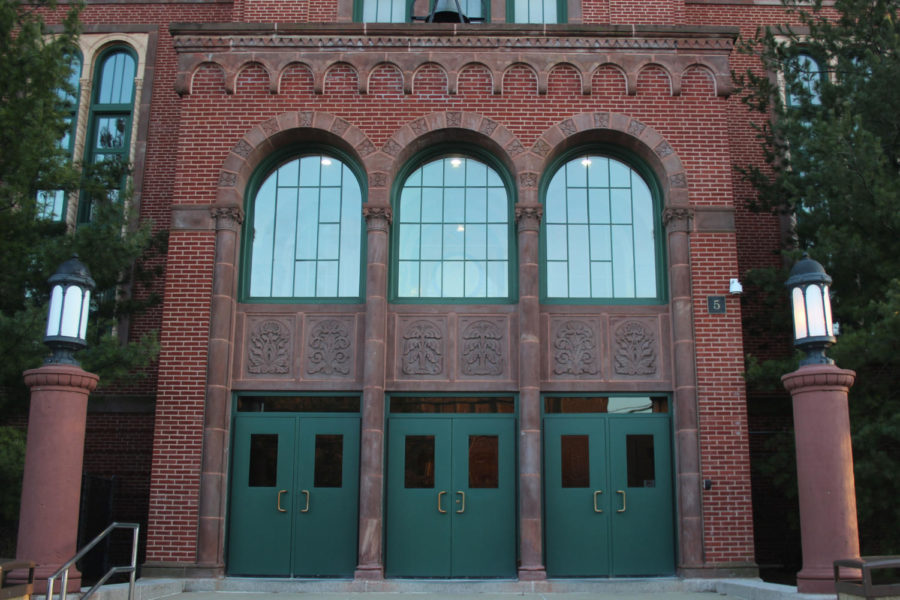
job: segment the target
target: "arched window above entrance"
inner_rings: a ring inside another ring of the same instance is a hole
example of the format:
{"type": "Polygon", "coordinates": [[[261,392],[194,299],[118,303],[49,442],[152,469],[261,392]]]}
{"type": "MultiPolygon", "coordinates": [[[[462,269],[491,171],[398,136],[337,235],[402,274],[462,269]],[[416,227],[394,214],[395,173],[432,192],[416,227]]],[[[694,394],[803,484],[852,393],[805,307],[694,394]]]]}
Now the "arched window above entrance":
{"type": "Polygon", "coordinates": [[[394,264],[392,279],[393,297],[400,301],[440,302],[453,301],[508,302],[513,293],[514,242],[510,232],[511,215],[510,186],[503,176],[505,172],[489,158],[457,153],[439,153],[411,166],[395,196],[395,213],[393,230],[394,264]]]}
{"type": "Polygon", "coordinates": [[[324,149],[314,153],[282,152],[263,164],[251,181],[248,191],[247,221],[244,232],[244,268],[242,280],[242,298],[252,301],[304,301],[357,302],[362,296],[361,267],[364,247],[362,217],[363,193],[359,178],[348,160],[343,159],[335,152],[324,149]]]}
{"type": "Polygon", "coordinates": [[[542,198],[545,206],[541,237],[542,277],[542,301],[563,303],[655,303],[663,300],[660,204],[658,189],[651,174],[625,158],[591,149],[565,155],[542,186],[542,198]]]}

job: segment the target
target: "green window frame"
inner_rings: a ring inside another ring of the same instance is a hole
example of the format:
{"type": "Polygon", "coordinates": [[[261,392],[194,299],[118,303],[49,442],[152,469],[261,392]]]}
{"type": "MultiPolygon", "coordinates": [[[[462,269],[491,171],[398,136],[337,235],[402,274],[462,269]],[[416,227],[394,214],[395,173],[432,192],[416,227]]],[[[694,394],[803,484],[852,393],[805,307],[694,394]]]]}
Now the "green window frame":
{"type": "MultiPolygon", "coordinates": [[[[65,132],[58,142],[58,147],[64,150],[69,161],[73,159],[80,93],[80,84],[83,65],[82,55],[78,49],[73,48],[66,53],[69,61],[69,74],[67,78],[67,87],[57,90],[57,94],[66,111],[65,120],[68,126],[65,132]]],[[[58,221],[65,220],[67,193],[63,190],[39,190],[37,194],[37,215],[39,219],[58,221]]]]}
{"type": "Polygon", "coordinates": [[[655,179],[646,167],[625,154],[608,148],[584,148],[566,154],[550,169],[541,186],[544,214],[541,225],[541,300],[548,303],[587,304],[655,304],[664,300],[663,254],[660,193],[655,179]]]}
{"type": "Polygon", "coordinates": [[[289,148],[272,156],[257,169],[248,186],[243,244],[244,254],[241,293],[242,300],[252,302],[320,302],[357,303],[363,299],[365,242],[362,206],[365,200],[361,172],[349,158],[335,149],[308,145],[301,148],[289,148]]]}
{"type": "Polygon", "coordinates": [[[509,22],[521,24],[556,24],[567,23],[567,0],[507,0],[507,13],[509,22]]]}
{"type": "Polygon", "coordinates": [[[479,151],[459,152],[444,148],[430,152],[407,166],[395,183],[391,282],[392,300],[403,302],[439,303],[509,303],[514,297],[516,256],[512,209],[514,202],[511,183],[507,173],[494,158],[479,151]]]}
{"type": "MultiPolygon", "coordinates": [[[[823,75],[823,72],[818,62],[811,56],[803,51],[791,57],[785,70],[797,76],[794,78],[795,86],[799,86],[803,97],[808,97],[811,105],[815,106],[820,104],[820,95],[819,84],[823,75]]],[[[785,87],[785,105],[793,108],[798,107],[799,103],[789,86],[785,87]]]]}
{"type": "MultiPolygon", "coordinates": [[[[102,51],[98,57],[94,77],[87,138],[85,144],[85,163],[89,165],[115,162],[122,166],[123,173],[117,186],[107,191],[108,197],[114,201],[119,199],[126,186],[127,178],[124,172],[130,158],[132,122],[138,60],[135,51],[128,46],[116,45],[102,51]]],[[[79,208],[79,223],[90,222],[93,210],[92,201],[89,195],[83,193],[79,208]]]]}

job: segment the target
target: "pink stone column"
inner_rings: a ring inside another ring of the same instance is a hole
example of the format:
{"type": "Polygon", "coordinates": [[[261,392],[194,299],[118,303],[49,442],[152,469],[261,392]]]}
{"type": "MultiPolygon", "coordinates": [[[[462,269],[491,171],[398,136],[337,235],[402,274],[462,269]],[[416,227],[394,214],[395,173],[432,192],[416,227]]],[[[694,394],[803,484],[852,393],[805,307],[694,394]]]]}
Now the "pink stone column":
{"type": "Polygon", "coordinates": [[[783,383],[792,396],[796,447],[803,566],[797,577],[798,591],[802,593],[834,593],[833,574],[833,561],[842,558],[855,558],[859,556],[858,532],[848,402],[848,392],[855,379],[855,372],[831,365],[807,365],[782,377],[783,383]]]}
{"type": "MultiPolygon", "coordinates": [[[[25,384],[31,389],[31,397],[16,557],[35,562],[35,593],[45,593],[47,578],[76,554],[84,445],[88,396],[98,383],[98,376],[73,365],[49,364],[24,373],[25,384]]],[[[79,591],[82,576],[73,566],[68,579],[68,591],[79,591]]]]}
{"type": "Polygon", "coordinates": [[[519,452],[519,471],[520,563],[518,574],[520,580],[546,580],[546,570],[543,562],[541,454],[540,361],[541,357],[538,253],[540,221],[543,209],[541,203],[521,202],[515,206],[518,234],[519,264],[519,295],[518,314],[519,336],[519,407],[520,419],[519,452]]]}
{"type": "Polygon", "coordinates": [[[366,315],[364,350],[365,354],[363,380],[361,452],[360,467],[359,561],[355,573],[355,579],[378,580],[383,579],[383,486],[385,355],[385,346],[387,315],[387,266],[389,242],[388,237],[392,214],[390,206],[371,202],[364,205],[363,212],[367,225],[366,315]]]}

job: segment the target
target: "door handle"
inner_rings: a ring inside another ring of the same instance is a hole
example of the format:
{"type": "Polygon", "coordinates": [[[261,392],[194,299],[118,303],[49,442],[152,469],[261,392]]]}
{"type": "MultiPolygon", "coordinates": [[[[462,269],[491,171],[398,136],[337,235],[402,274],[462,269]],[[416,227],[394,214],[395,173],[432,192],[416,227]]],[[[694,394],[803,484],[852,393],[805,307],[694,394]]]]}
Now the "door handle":
{"type": "Polygon", "coordinates": [[[604,511],[598,507],[597,503],[599,495],[603,493],[602,490],[597,490],[593,492],[593,509],[595,513],[601,513],[604,511]]]}
{"type": "Polygon", "coordinates": [[[304,513],[309,512],[310,508],[310,492],[307,490],[301,490],[301,493],[305,495],[306,499],[306,504],[305,508],[300,510],[301,513],[304,513]]]}
{"type": "Polygon", "coordinates": [[[461,500],[459,497],[456,501],[457,504],[461,504],[461,508],[455,512],[458,514],[461,514],[465,512],[465,492],[461,491],[455,492],[461,496],[461,500]]]}
{"type": "Polygon", "coordinates": [[[437,509],[439,513],[447,513],[447,511],[441,508],[441,500],[443,495],[447,493],[446,491],[441,491],[438,493],[437,504],[437,509]]]}
{"type": "Polygon", "coordinates": [[[622,508],[617,510],[616,512],[618,513],[622,513],[626,512],[626,492],[622,490],[617,490],[617,493],[622,495],[622,508]]]}
{"type": "Polygon", "coordinates": [[[281,503],[281,495],[287,493],[287,490],[280,490],[277,494],[276,508],[278,512],[287,512],[286,509],[282,508],[281,503]]]}

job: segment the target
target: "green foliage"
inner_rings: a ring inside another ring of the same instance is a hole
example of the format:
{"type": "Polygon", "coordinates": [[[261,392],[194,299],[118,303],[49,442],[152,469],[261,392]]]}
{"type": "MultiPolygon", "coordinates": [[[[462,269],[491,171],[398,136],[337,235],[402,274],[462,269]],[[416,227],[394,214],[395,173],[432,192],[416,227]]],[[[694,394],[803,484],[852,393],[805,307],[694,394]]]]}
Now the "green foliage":
{"type": "MultiPolygon", "coordinates": [[[[129,191],[120,189],[127,179],[128,165],[113,161],[88,166],[71,163],[67,150],[59,147],[67,127],[70,70],[68,55],[78,38],[80,2],[67,3],[61,26],[49,32],[40,15],[56,9],[55,0],[0,0],[0,360],[0,425],[8,416],[27,412],[28,395],[21,372],[39,366],[49,353],[43,342],[49,292],[47,280],[64,260],[77,253],[90,270],[97,286],[92,298],[87,349],[77,355],[84,368],[99,375],[101,390],[138,375],[158,354],[157,334],[151,332],[134,341],[118,331],[128,318],[160,300],[152,293],[153,281],[159,273],[156,258],[165,251],[165,234],[153,235],[149,224],[136,225],[137,219],[128,210],[129,191]],[[63,190],[72,199],[91,202],[91,222],[70,229],[63,223],[38,218],[37,192],[41,190],[63,190]]],[[[24,433],[0,426],[0,540],[14,544],[24,450],[24,433]]],[[[0,544],[0,556],[11,550],[0,544]]]]}
{"type": "MultiPolygon", "coordinates": [[[[862,552],[871,554],[900,552],[900,515],[894,501],[900,494],[900,432],[900,362],[896,350],[900,345],[900,108],[900,0],[838,0],[824,9],[822,1],[782,0],[801,27],[761,28],[753,39],[743,41],[740,50],[758,57],[764,70],[750,70],[735,77],[747,106],[757,115],[755,127],[764,152],[765,164],[738,167],[758,191],[757,210],[777,211],[795,215],[797,246],[810,252],[833,278],[833,314],[841,329],[840,341],[829,353],[841,367],[857,370],[858,378],[850,394],[862,552]],[[811,68],[802,55],[810,57],[819,65],[811,68]]],[[[750,362],[750,378],[771,377],[775,365],[750,362]]],[[[770,285],[771,293],[787,305],[785,293],[770,285]]]]}

